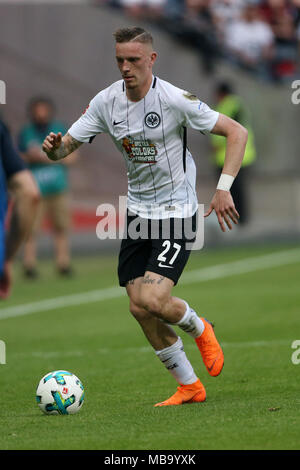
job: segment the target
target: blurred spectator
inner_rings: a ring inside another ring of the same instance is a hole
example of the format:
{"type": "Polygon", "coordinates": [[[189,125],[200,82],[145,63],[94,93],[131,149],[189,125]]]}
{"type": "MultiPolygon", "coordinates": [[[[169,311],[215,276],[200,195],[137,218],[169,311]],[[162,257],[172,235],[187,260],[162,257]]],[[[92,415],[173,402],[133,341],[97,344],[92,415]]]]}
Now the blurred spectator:
{"type": "Polygon", "coordinates": [[[229,27],[230,24],[240,18],[243,10],[244,4],[244,0],[212,0],[211,5],[211,9],[214,21],[214,22],[218,35],[221,41],[224,37],[225,30],[229,27]]]}
{"type": "Polygon", "coordinates": [[[168,19],[172,22],[173,21],[177,19],[181,19],[183,15],[185,7],[185,0],[166,0],[165,6],[164,19],[166,24],[167,30],[168,28],[168,22],[165,20],[168,19]]]}
{"type": "Polygon", "coordinates": [[[270,62],[273,56],[274,36],[271,27],[260,19],[259,10],[256,4],[248,3],[244,10],[242,17],[226,28],[225,37],[226,47],[231,58],[234,62],[238,61],[245,69],[259,73],[261,77],[266,78],[268,74],[268,70],[270,62]]]}
{"type": "Polygon", "coordinates": [[[30,278],[34,278],[38,276],[36,253],[36,238],[45,214],[51,221],[53,231],[55,247],[55,261],[58,272],[63,275],[70,275],[72,272],[70,261],[70,251],[69,246],[68,233],[70,226],[70,216],[68,194],[69,189],[67,164],[71,163],[76,157],[75,152],[70,159],[66,159],[66,164],[56,163],[52,163],[47,157],[41,149],[41,145],[46,135],[51,131],[66,133],[66,127],[61,123],[54,120],[54,105],[50,99],[43,97],[38,97],[31,100],[29,104],[29,114],[30,122],[21,129],[19,137],[19,148],[29,168],[32,172],[40,190],[42,199],[40,204],[37,218],[30,236],[24,247],[24,274],[30,278]]]}
{"type": "Polygon", "coordinates": [[[283,81],[287,79],[290,79],[295,76],[297,70],[298,50],[298,44],[296,26],[299,10],[296,6],[297,0],[288,3],[286,0],[268,0],[263,2],[260,8],[264,19],[270,24],[274,34],[274,54],[272,62],[272,73],[275,80],[283,81]]]}
{"type": "Polygon", "coordinates": [[[199,54],[202,60],[205,72],[212,72],[217,58],[219,54],[219,48],[217,44],[217,38],[213,21],[213,16],[210,8],[211,0],[167,0],[164,18],[161,19],[160,24],[165,30],[170,32],[174,37],[194,48],[199,54]]]}
{"type": "Polygon", "coordinates": [[[260,2],[259,8],[262,14],[262,19],[271,25],[272,25],[273,22],[275,18],[282,14],[283,12],[288,10],[288,4],[287,0],[264,0],[260,2]]]}
{"type": "MultiPolygon", "coordinates": [[[[241,98],[241,97],[234,93],[233,87],[228,82],[220,82],[215,89],[215,95],[217,104],[214,108],[221,113],[235,120],[248,129],[248,139],[242,166],[231,188],[231,193],[235,202],[236,208],[240,215],[240,224],[245,224],[249,219],[247,197],[247,175],[249,167],[252,165],[256,158],[256,151],[254,139],[254,134],[250,122],[250,113],[246,105],[241,98]]],[[[214,154],[213,155],[214,162],[217,172],[217,180],[219,177],[224,164],[226,147],[226,138],[221,136],[210,134],[214,154]]]]}
{"type": "Polygon", "coordinates": [[[136,19],[141,19],[146,18],[149,20],[159,20],[163,14],[166,0],[118,0],[119,5],[124,9],[125,13],[132,17],[136,19]]]}
{"type": "Polygon", "coordinates": [[[97,0],[97,4],[108,4],[114,7],[121,7],[130,16],[136,19],[153,21],[165,31],[170,33],[175,38],[193,48],[201,56],[205,71],[212,73],[219,57],[223,57],[232,63],[236,64],[266,80],[280,82],[294,77],[299,66],[300,48],[300,0],[97,0]]]}
{"type": "Polygon", "coordinates": [[[12,262],[21,244],[29,234],[36,215],[39,198],[39,191],[31,173],[26,169],[23,161],[14,148],[12,142],[10,134],[4,123],[0,119],[0,298],[5,299],[9,296],[12,282],[12,262]],[[12,209],[10,213],[10,220],[7,229],[5,226],[8,204],[8,198],[10,192],[12,199],[12,209]]]}
{"type": "Polygon", "coordinates": [[[296,27],[300,25],[300,0],[291,0],[293,8],[294,8],[294,12],[295,22],[296,27]]]}
{"type": "Polygon", "coordinates": [[[275,51],[272,63],[272,71],[275,79],[280,80],[290,79],[295,76],[297,69],[298,47],[297,33],[294,27],[293,17],[287,12],[283,12],[283,14],[277,17],[273,24],[273,31],[275,35],[275,51]]]}
{"type": "Polygon", "coordinates": [[[182,20],[182,29],[185,40],[191,43],[202,54],[204,69],[208,72],[212,72],[216,60],[218,48],[212,13],[210,8],[211,4],[211,0],[185,0],[185,7],[182,20]]]}

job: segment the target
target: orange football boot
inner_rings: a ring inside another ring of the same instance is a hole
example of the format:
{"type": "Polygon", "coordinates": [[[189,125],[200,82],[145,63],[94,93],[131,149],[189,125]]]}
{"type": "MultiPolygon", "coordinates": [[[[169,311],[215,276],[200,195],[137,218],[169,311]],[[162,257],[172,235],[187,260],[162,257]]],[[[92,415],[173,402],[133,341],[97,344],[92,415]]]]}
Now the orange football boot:
{"type": "Polygon", "coordinates": [[[204,386],[199,379],[192,384],[182,385],[177,388],[177,392],[168,399],[153,406],[157,407],[161,406],[180,405],[186,403],[204,402],[206,398],[206,392],[204,386]]]}
{"type": "Polygon", "coordinates": [[[202,322],[203,321],[205,328],[202,334],[198,337],[195,340],[202,357],[204,363],[208,372],[212,376],[217,376],[221,373],[224,363],[224,355],[221,347],[216,338],[213,327],[212,323],[205,319],[206,318],[201,317],[202,322]]]}

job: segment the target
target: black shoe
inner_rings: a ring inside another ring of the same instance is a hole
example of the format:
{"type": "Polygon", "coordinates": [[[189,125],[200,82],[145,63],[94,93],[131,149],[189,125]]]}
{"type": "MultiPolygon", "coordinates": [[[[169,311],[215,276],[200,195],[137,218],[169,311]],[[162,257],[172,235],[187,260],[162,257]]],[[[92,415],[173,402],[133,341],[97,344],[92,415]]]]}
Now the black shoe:
{"type": "Polygon", "coordinates": [[[64,267],[60,267],[58,268],[58,272],[61,276],[68,277],[72,277],[74,274],[73,268],[70,266],[66,266],[64,267]]]}
{"type": "Polygon", "coordinates": [[[38,271],[34,268],[24,267],[24,275],[26,278],[31,279],[33,280],[38,278],[39,276],[39,275],[38,271]]]}

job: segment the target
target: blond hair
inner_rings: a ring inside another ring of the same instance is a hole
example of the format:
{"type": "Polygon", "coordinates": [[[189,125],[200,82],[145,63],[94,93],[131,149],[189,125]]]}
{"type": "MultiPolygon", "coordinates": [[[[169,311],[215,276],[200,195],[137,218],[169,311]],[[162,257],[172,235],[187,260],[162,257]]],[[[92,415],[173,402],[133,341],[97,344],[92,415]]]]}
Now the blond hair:
{"type": "Polygon", "coordinates": [[[134,41],[146,44],[150,44],[153,45],[153,39],[150,33],[143,29],[144,28],[136,27],[127,27],[125,28],[120,28],[113,34],[115,39],[117,43],[122,43],[134,41]]]}

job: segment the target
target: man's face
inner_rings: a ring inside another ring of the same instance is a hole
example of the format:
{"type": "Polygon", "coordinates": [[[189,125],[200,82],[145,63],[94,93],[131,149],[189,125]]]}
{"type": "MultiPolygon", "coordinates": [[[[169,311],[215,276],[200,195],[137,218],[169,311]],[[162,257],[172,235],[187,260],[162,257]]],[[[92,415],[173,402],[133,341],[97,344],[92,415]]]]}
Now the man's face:
{"type": "Polygon", "coordinates": [[[150,76],[152,76],[152,67],[157,55],[153,50],[151,45],[132,41],[133,42],[119,43],[116,44],[116,58],[118,66],[125,83],[127,89],[134,89],[143,86],[148,81],[150,76]]]}
{"type": "Polygon", "coordinates": [[[48,103],[40,102],[35,104],[32,110],[32,118],[34,122],[40,125],[44,125],[48,124],[51,118],[52,111],[51,107],[48,103]]]}
{"type": "Polygon", "coordinates": [[[258,19],[258,8],[254,5],[249,5],[251,6],[247,6],[244,11],[244,16],[247,22],[252,22],[258,19]]]}

